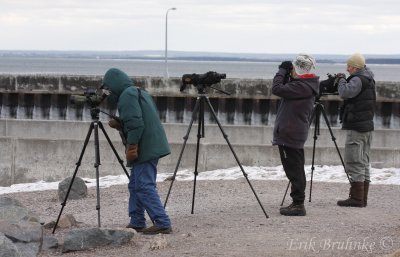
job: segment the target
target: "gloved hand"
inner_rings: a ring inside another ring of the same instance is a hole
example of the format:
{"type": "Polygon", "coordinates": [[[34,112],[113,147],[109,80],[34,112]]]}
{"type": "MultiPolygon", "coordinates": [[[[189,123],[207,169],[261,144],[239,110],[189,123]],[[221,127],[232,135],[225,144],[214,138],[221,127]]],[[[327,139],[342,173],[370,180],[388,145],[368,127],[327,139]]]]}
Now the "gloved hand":
{"type": "Polygon", "coordinates": [[[138,145],[136,144],[132,144],[128,145],[128,146],[126,150],[126,159],[129,161],[133,161],[137,159],[138,157],[138,145]]]}
{"type": "Polygon", "coordinates": [[[346,79],[346,75],[343,73],[337,73],[336,76],[338,78],[342,78],[346,79]]]}
{"type": "Polygon", "coordinates": [[[339,87],[339,83],[342,79],[345,80],[346,80],[346,75],[343,73],[337,73],[335,77],[334,84],[334,85],[337,91],[338,85],[339,87]]]}
{"type": "Polygon", "coordinates": [[[291,73],[293,69],[293,65],[291,61],[285,61],[281,63],[278,68],[282,68],[286,70],[289,73],[291,73]]]}
{"type": "Polygon", "coordinates": [[[119,130],[121,130],[121,124],[118,120],[114,119],[111,119],[108,123],[108,125],[112,128],[119,130]]]}

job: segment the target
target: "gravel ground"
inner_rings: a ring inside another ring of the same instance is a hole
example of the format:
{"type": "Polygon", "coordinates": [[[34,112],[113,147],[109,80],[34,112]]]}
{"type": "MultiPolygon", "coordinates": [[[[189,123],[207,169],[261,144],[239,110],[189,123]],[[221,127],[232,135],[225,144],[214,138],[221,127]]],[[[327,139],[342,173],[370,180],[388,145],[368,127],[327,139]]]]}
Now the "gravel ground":
{"type": "MultiPolygon", "coordinates": [[[[167,210],[173,222],[173,234],[158,236],[136,234],[130,243],[122,246],[106,246],[86,251],[65,253],[61,254],[59,250],[44,252],[39,256],[147,256],[275,256],[381,256],[392,253],[400,248],[400,207],[399,203],[400,185],[371,185],[368,208],[341,208],[336,205],[337,200],[346,196],[348,192],[348,185],[339,183],[313,183],[312,202],[306,201],[307,217],[287,217],[279,215],[279,208],[287,183],[283,181],[250,181],[270,218],[265,217],[246,180],[240,180],[197,181],[194,214],[191,214],[193,181],[175,181],[167,206],[167,210]],[[161,242],[159,249],[151,249],[155,242],[161,242]]],[[[100,189],[101,216],[101,226],[109,228],[122,228],[128,223],[127,210],[128,194],[126,185],[100,189]]],[[[61,207],[55,191],[10,194],[29,209],[37,213],[45,223],[56,220],[61,207]]],[[[68,200],[62,214],[72,214],[83,227],[97,227],[96,194],[95,188],[90,188],[88,198],[81,200],[68,200]]],[[[171,182],[167,181],[158,184],[160,195],[164,200],[171,182]]],[[[61,243],[64,235],[71,229],[57,229],[55,235],[61,243]]],[[[288,197],[284,205],[290,204],[288,197]]],[[[51,234],[51,230],[46,230],[46,234],[51,234]]]]}

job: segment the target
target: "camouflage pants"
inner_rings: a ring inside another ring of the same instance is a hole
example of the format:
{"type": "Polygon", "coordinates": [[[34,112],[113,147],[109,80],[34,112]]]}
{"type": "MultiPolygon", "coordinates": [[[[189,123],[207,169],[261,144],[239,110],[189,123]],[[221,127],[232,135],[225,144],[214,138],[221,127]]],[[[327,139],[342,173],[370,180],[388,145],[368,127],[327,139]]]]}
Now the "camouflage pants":
{"type": "Polygon", "coordinates": [[[372,132],[359,132],[352,130],[348,130],[346,135],[345,152],[344,159],[346,170],[350,177],[351,182],[359,182],[370,181],[370,150],[372,138],[372,132]]]}

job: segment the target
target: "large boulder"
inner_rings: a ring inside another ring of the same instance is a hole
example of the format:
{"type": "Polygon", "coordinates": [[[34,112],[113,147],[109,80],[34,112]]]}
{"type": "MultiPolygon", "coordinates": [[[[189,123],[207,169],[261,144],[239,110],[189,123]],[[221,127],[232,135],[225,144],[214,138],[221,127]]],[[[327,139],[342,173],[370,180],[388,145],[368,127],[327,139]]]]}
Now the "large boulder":
{"type": "MultiPolygon", "coordinates": [[[[71,200],[71,199],[75,200],[85,198],[87,195],[87,187],[84,180],[82,178],[76,177],[75,177],[70,191],[67,200],[71,200]]],[[[59,201],[63,202],[64,201],[68,191],[70,185],[72,180],[72,177],[68,177],[60,182],[58,188],[58,195],[59,201]]]]}
{"type": "Polygon", "coordinates": [[[33,213],[29,211],[24,207],[22,205],[20,202],[12,198],[5,196],[0,196],[0,219],[3,220],[15,221],[24,220],[38,220],[38,219],[33,213]]]}
{"type": "Polygon", "coordinates": [[[63,252],[85,250],[96,247],[100,246],[111,245],[121,245],[127,243],[133,238],[134,232],[125,230],[119,230],[99,228],[83,228],[81,229],[76,229],[71,231],[65,236],[64,241],[63,252]]]}
{"type": "Polygon", "coordinates": [[[24,207],[23,207],[21,203],[14,199],[6,196],[0,196],[0,256],[37,256],[41,249],[43,238],[43,230],[42,225],[37,221],[40,220],[24,207]]]}
{"type": "Polygon", "coordinates": [[[42,249],[43,250],[47,250],[54,249],[58,247],[58,240],[53,236],[44,236],[43,240],[42,249]]]}
{"type": "Polygon", "coordinates": [[[32,242],[38,242],[42,240],[43,236],[43,229],[40,223],[34,222],[23,221],[15,222],[11,222],[3,220],[0,220],[0,231],[15,242],[23,242],[27,243],[32,242]]]}
{"type": "Polygon", "coordinates": [[[21,254],[15,244],[7,237],[2,233],[0,231],[0,257],[20,257],[21,255],[21,254]]]}

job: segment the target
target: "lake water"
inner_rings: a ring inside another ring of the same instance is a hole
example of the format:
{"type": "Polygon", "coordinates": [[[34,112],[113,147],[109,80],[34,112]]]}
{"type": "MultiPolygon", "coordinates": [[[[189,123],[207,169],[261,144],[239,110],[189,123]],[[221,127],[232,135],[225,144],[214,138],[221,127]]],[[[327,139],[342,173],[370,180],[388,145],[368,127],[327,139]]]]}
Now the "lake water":
{"type": "MultiPolygon", "coordinates": [[[[66,75],[104,75],[107,70],[113,67],[121,69],[131,76],[164,76],[165,66],[165,62],[161,60],[144,60],[110,59],[86,59],[64,58],[0,57],[0,74],[42,74],[57,75],[61,74],[66,75]]],[[[226,73],[227,78],[271,79],[276,72],[279,63],[269,62],[252,62],[210,61],[174,61],[170,60],[168,63],[169,73],[170,77],[180,77],[184,74],[199,73],[204,73],[208,71],[215,71],[221,73],[226,73]]],[[[374,73],[376,81],[400,81],[400,65],[389,65],[373,64],[369,66],[374,73]]],[[[346,64],[334,64],[318,63],[317,68],[315,73],[321,77],[321,79],[325,79],[327,73],[346,73],[346,64]]]]}

